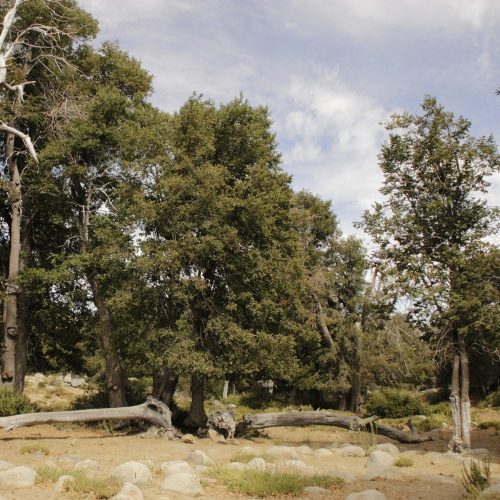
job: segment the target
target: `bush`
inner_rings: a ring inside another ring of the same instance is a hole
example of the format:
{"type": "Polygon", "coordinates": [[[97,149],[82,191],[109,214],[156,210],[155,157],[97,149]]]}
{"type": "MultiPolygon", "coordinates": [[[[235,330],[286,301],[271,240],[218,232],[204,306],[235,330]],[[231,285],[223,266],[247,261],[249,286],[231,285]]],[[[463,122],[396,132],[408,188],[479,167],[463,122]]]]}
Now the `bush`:
{"type": "Polygon", "coordinates": [[[10,416],[25,413],[31,413],[37,410],[35,407],[25,395],[4,387],[5,388],[0,388],[0,416],[10,416]]]}
{"type": "Polygon", "coordinates": [[[414,420],[414,424],[418,431],[427,432],[434,430],[443,428],[443,423],[447,424],[451,424],[451,417],[447,415],[440,413],[433,413],[428,417],[422,420],[418,419],[414,420]]]}
{"type": "Polygon", "coordinates": [[[483,405],[487,407],[500,407],[500,389],[495,390],[497,391],[491,393],[487,396],[486,397],[483,402],[483,405]]]}
{"type": "Polygon", "coordinates": [[[370,415],[377,415],[384,418],[399,418],[413,416],[419,414],[424,414],[427,410],[425,405],[419,397],[410,391],[399,389],[383,389],[385,390],[375,391],[369,394],[366,404],[366,413],[370,415]]]}
{"type": "Polygon", "coordinates": [[[409,467],[413,466],[414,462],[412,458],[411,457],[401,456],[394,462],[394,464],[395,466],[400,467],[409,467]]]}

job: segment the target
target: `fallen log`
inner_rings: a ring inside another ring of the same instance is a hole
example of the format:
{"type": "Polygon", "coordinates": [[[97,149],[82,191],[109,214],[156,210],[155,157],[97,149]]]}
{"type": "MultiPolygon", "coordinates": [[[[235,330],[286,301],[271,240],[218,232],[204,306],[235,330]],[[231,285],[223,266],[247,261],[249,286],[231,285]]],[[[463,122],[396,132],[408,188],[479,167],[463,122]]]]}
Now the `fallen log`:
{"type": "Polygon", "coordinates": [[[433,440],[432,436],[419,436],[416,431],[410,434],[399,430],[390,426],[375,423],[378,417],[374,416],[367,419],[336,414],[327,412],[311,411],[302,412],[298,411],[294,412],[274,413],[264,413],[244,416],[244,424],[246,428],[257,429],[261,429],[270,427],[293,426],[300,426],[321,425],[334,426],[351,430],[358,430],[365,427],[368,423],[372,423],[374,432],[402,443],[419,443],[433,440]]]}
{"type": "Polygon", "coordinates": [[[94,409],[70,411],[30,413],[4,417],[0,417],[0,427],[8,431],[12,430],[19,427],[25,427],[45,424],[105,421],[142,420],[170,431],[174,430],[171,420],[171,412],[167,405],[153,398],[148,398],[146,402],[140,405],[128,407],[94,409]]]}

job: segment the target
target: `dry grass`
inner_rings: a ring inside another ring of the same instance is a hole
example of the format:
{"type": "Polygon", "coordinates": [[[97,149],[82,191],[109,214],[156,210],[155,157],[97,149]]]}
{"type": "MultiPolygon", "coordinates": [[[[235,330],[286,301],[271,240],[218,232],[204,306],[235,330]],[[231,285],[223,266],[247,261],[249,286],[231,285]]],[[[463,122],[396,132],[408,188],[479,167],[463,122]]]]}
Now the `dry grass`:
{"type": "Polygon", "coordinates": [[[20,448],[20,450],[19,450],[21,454],[30,454],[40,452],[48,455],[49,453],[49,449],[45,446],[38,444],[29,444],[31,445],[26,445],[20,448]]]}

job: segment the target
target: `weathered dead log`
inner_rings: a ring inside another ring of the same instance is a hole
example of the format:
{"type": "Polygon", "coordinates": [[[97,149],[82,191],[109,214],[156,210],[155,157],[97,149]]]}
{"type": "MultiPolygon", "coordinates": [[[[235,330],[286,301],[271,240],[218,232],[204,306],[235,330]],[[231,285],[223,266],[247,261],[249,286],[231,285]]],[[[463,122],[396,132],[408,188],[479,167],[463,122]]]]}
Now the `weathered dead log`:
{"type": "Polygon", "coordinates": [[[109,408],[54,412],[45,412],[24,414],[12,416],[0,417],[0,427],[9,431],[19,427],[23,427],[55,423],[67,423],[105,421],[142,420],[163,428],[173,431],[171,419],[171,412],[167,405],[153,398],[148,398],[146,402],[140,405],[128,407],[109,408]]]}
{"type": "Polygon", "coordinates": [[[418,443],[432,440],[433,438],[429,436],[419,436],[415,433],[409,434],[387,425],[375,424],[376,416],[371,417],[364,419],[326,412],[312,411],[300,412],[269,413],[249,415],[244,416],[244,422],[247,428],[258,429],[271,427],[292,426],[300,426],[321,425],[334,426],[351,430],[356,430],[363,426],[367,423],[372,422],[374,432],[402,443],[418,443]]]}

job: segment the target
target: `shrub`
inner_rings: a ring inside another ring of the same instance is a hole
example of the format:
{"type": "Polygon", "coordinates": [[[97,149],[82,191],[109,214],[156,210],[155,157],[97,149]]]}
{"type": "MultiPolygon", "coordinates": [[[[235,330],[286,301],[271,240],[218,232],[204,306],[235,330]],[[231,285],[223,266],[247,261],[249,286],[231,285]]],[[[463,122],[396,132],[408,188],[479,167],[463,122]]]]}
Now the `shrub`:
{"type": "Polygon", "coordinates": [[[492,421],[484,421],[479,423],[478,426],[479,429],[484,430],[492,428],[498,431],[500,431],[500,421],[496,420],[492,421]]]}
{"type": "Polygon", "coordinates": [[[495,390],[497,391],[491,393],[487,396],[486,397],[483,402],[483,405],[487,407],[500,407],[500,389],[495,390]]]}
{"type": "Polygon", "coordinates": [[[440,413],[433,413],[426,418],[421,420],[420,419],[416,419],[413,421],[416,428],[420,431],[424,432],[428,432],[437,429],[442,429],[442,423],[451,424],[451,420],[450,416],[440,413]]]}
{"type": "Polygon", "coordinates": [[[490,483],[491,465],[489,460],[484,462],[473,460],[468,467],[465,463],[464,465],[462,475],[462,484],[465,490],[465,496],[471,498],[478,498],[481,496],[481,492],[488,487],[490,483]]]}
{"type": "Polygon", "coordinates": [[[416,395],[410,391],[399,389],[386,389],[375,391],[369,394],[366,404],[366,413],[386,418],[400,418],[426,413],[426,407],[422,400],[416,395]]]}
{"type": "Polygon", "coordinates": [[[25,395],[4,387],[5,388],[0,388],[0,416],[10,416],[25,413],[31,413],[37,410],[35,407],[25,395]]]}
{"type": "Polygon", "coordinates": [[[45,446],[38,444],[34,443],[36,444],[27,445],[20,448],[20,453],[23,454],[30,454],[40,452],[47,455],[49,454],[49,449],[45,446]]]}

